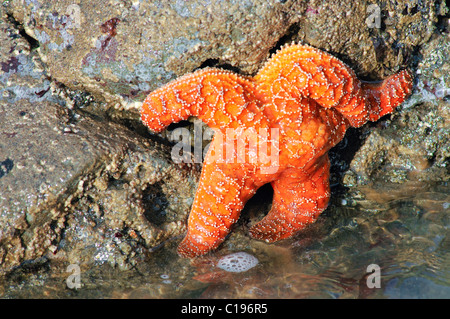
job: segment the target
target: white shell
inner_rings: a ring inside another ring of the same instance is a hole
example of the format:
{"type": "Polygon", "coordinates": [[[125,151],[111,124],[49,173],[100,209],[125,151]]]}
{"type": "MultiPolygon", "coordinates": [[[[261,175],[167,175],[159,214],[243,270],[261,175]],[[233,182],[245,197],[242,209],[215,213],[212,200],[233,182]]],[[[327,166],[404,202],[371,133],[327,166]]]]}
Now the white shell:
{"type": "Polygon", "coordinates": [[[259,262],[257,258],[247,253],[243,252],[239,252],[231,254],[221,257],[217,264],[217,267],[229,272],[244,272],[256,266],[259,262]]]}

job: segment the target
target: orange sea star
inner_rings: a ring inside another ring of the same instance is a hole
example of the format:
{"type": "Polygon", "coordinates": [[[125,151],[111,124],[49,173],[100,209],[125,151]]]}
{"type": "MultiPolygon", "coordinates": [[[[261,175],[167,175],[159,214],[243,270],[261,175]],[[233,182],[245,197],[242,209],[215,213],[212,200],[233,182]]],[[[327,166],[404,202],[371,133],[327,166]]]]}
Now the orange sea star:
{"type": "Polygon", "coordinates": [[[297,231],[316,220],[319,214],[326,208],[330,196],[328,151],[342,139],[348,126],[358,127],[369,121],[376,121],[382,116],[391,112],[411,93],[412,81],[410,73],[405,70],[391,76],[381,82],[373,83],[359,81],[353,71],[341,61],[327,53],[306,45],[290,45],[277,52],[254,77],[245,77],[222,69],[206,68],[181,77],[154,91],[146,98],[141,111],[142,121],[153,131],[161,131],[170,124],[195,115],[217,132],[205,159],[196,195],[188,221],[188,233],[177,250],[180,255],[186,257],[198,256],[218,247],[223,241],[246,203],[262,185],[270,182],[274,188],[273,205],[268,215],[250,229],[251,237],[272,242],[289,237],[297,231]],[[256,156],[254,151],[265,147],[277,155],[276,161],[268,161],[266,157],[256,156]],[[223,161],[221,156],[226,153],[227,148],[242,140],[247,141],[223,161]],[[233,128],[233,138],[222,138],[230,133],[233,128]],[[258,132],[257,140],[249,132],[258,132]]]}

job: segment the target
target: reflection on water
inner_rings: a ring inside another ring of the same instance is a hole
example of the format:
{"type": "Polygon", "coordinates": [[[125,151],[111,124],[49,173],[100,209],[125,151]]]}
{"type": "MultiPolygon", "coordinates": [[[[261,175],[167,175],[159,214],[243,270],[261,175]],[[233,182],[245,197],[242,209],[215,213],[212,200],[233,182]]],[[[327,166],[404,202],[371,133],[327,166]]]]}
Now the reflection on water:
{"type": "Polygon", "coordinates": [[[444,183],[431,185],[422,183],[407,183],[390,188],[385,185],[353,191],[344,198],[335,198],[327,210],[316,223],[292,239],[272,245],[250,239],[247,235],[248,226],[244,218],[221,248],[209,256],[192,261],[179,258],[175,252],[177,242],[170,242],[161,249],[151,254],[148,261],[128,271],[112,269],[105,265],[88,270],[82,270],[81,277],[82,287],[77,290],[67,289],[65,266],[53,262],[37,271],[29,273],[15,273],[1,283],[0,297],[95,298],[450,298],[450,198],[448,185],[444,183]],[[259,260],[258,265],[243,273],[229,273],[216,267],[217,260],[222,256],[237,251],[244,251],[253,255],[259,260]],[[368,271],[369,264],[378,266],[380,277],[376,272],[368,271]],[[369,288],[379,280],[380,288],[369,288]]]}

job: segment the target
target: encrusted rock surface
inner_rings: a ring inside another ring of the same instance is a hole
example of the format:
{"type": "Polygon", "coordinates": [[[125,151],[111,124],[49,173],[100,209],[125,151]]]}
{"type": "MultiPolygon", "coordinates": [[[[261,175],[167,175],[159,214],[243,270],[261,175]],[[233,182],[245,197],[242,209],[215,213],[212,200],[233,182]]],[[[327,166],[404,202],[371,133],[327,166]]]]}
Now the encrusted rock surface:
{"type": "Polygon", "coordinates": [[[184,217],[189,210],[196,184],[198,172],[185,170],[172,162],[170,158],[170,148],[144,138],[117,124],[73,113],[66,106],[65,100],[52,94],[49,81],[34,51],[30,52],[27,44],[3,15],[0,27],[1,44],[0,101],[1,138],[0,143],[0,252],[1,272],[7,271],[25,261],[48,255],[52,258],[65,258],[69,261],[84,264],[102,263],[107,261],[125,267],[125,261],[114,260],[114,250],[121,249],[120,255],[130,263],[133,255],[126,242],[149,249],[171,236],[179,234],[184,230],[184,217]],[[159,209],[153,208],[158,201],[162,202],[159,209]]]}
{"type": "Polygon", "coordinates": [[[435,37],[421,48],[422,58],[418,65],[416,72],[416,83],[414,91],[409,100],[392,115],[388,125],[372,131],[356,154],[344,178],[344,183],[350,186],[372,183],[380,179],[396,183],[401,183],[408,180],[427,181],[448,181],[450,177],[450,75],[450,37],[448,33],[435,37]]]}
{"type": "Polygon", "coordinates": [[[148,93],[172,79],[214,60],[236,67],[247,73],[255,72],[268,55],[270,50],[304,9],[304,3],[292,1],[231,0],[215,1],[121,1],[79,1],[67,0],[52,2],[42,0],[30,1],[14,0],[9,2],[8,10],[24,27],[27,33],[39,42],[41,56],[46,63],[53,78],[72,88],[86,90],[116,106],[136,109],[148,93]]]}
{"type": "Polygon", "coordinates": [[[435,29],[439,16],[445,14],[445,1],[352,1],[331,2],[322,0],[300,1],[262,0],[180,1],[174,0],[154,2],[146,1],[79,1],[67,0],[52,2],[41,0],[8,0],[8,11],[25,29],[28,34],[39,42],[39,54],[47,64],[49,72],[54,79],[71,88],[90,92],[97,97],[110,102],[109,107],[123,108],[132,110],[120,116],[134,117],[139,104],[148,93],[172,79],[205,65],[226,65],[236,68],[244,74],[253,74],[261,67],[278,41],[301,41],[337,55],[352,65],[360,75],[379,79],[391,74],[407,62],[410,52],[428,40],[435,29]]]}
{"type": "Polygon", "coordinates": [[[407,65],[412,51],[417,47],[427,42],[435,30],[439,17],[446,13],[445,2],[429,0],[423,1],[398,0],[392,1],[345,1],[333,2],[321,0],[308,1],[306,13],[300,18],[298,35],[293,39],[302,41],[335,54],[351,65],[359,75],[379,80],[402,66],[407,65]]]}

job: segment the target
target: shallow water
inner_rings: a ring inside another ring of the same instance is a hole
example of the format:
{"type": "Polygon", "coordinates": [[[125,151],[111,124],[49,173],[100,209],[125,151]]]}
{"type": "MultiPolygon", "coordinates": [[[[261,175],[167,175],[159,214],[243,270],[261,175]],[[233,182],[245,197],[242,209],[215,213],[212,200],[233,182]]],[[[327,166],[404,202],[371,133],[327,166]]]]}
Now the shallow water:
{"type": "Polygon", "coordinates": [[[161,248],[148,256],[148,260],[127,271],[114,269],[106,264],[90,269],[81,269],[79,289],[68,289],[66,265],[61,265],[56,261],[51,261],[39,268],[14,273],[0,284],[0,296],[4,298],[24,297],[29,298],[268,298],[450,298],[450,191],[448,183],[431,184],[410,182],[405,184],[357,188],[342,196],[334,196],[330,205],[316,223],[292,239],[276,244],[268,244],[250,239],[248,235],[248,225],[254,223],[252,209],[247,209],[233,232],[220,249],[209,256],[193,261],[179,258],[175,253],[179,239],[168,242],[161,248]],[[259,261],[258,265],[248,271],[240,273],[228,273],[214,266],[220,257],[238,251],[244,251],[256,257],[259,261]]]}

